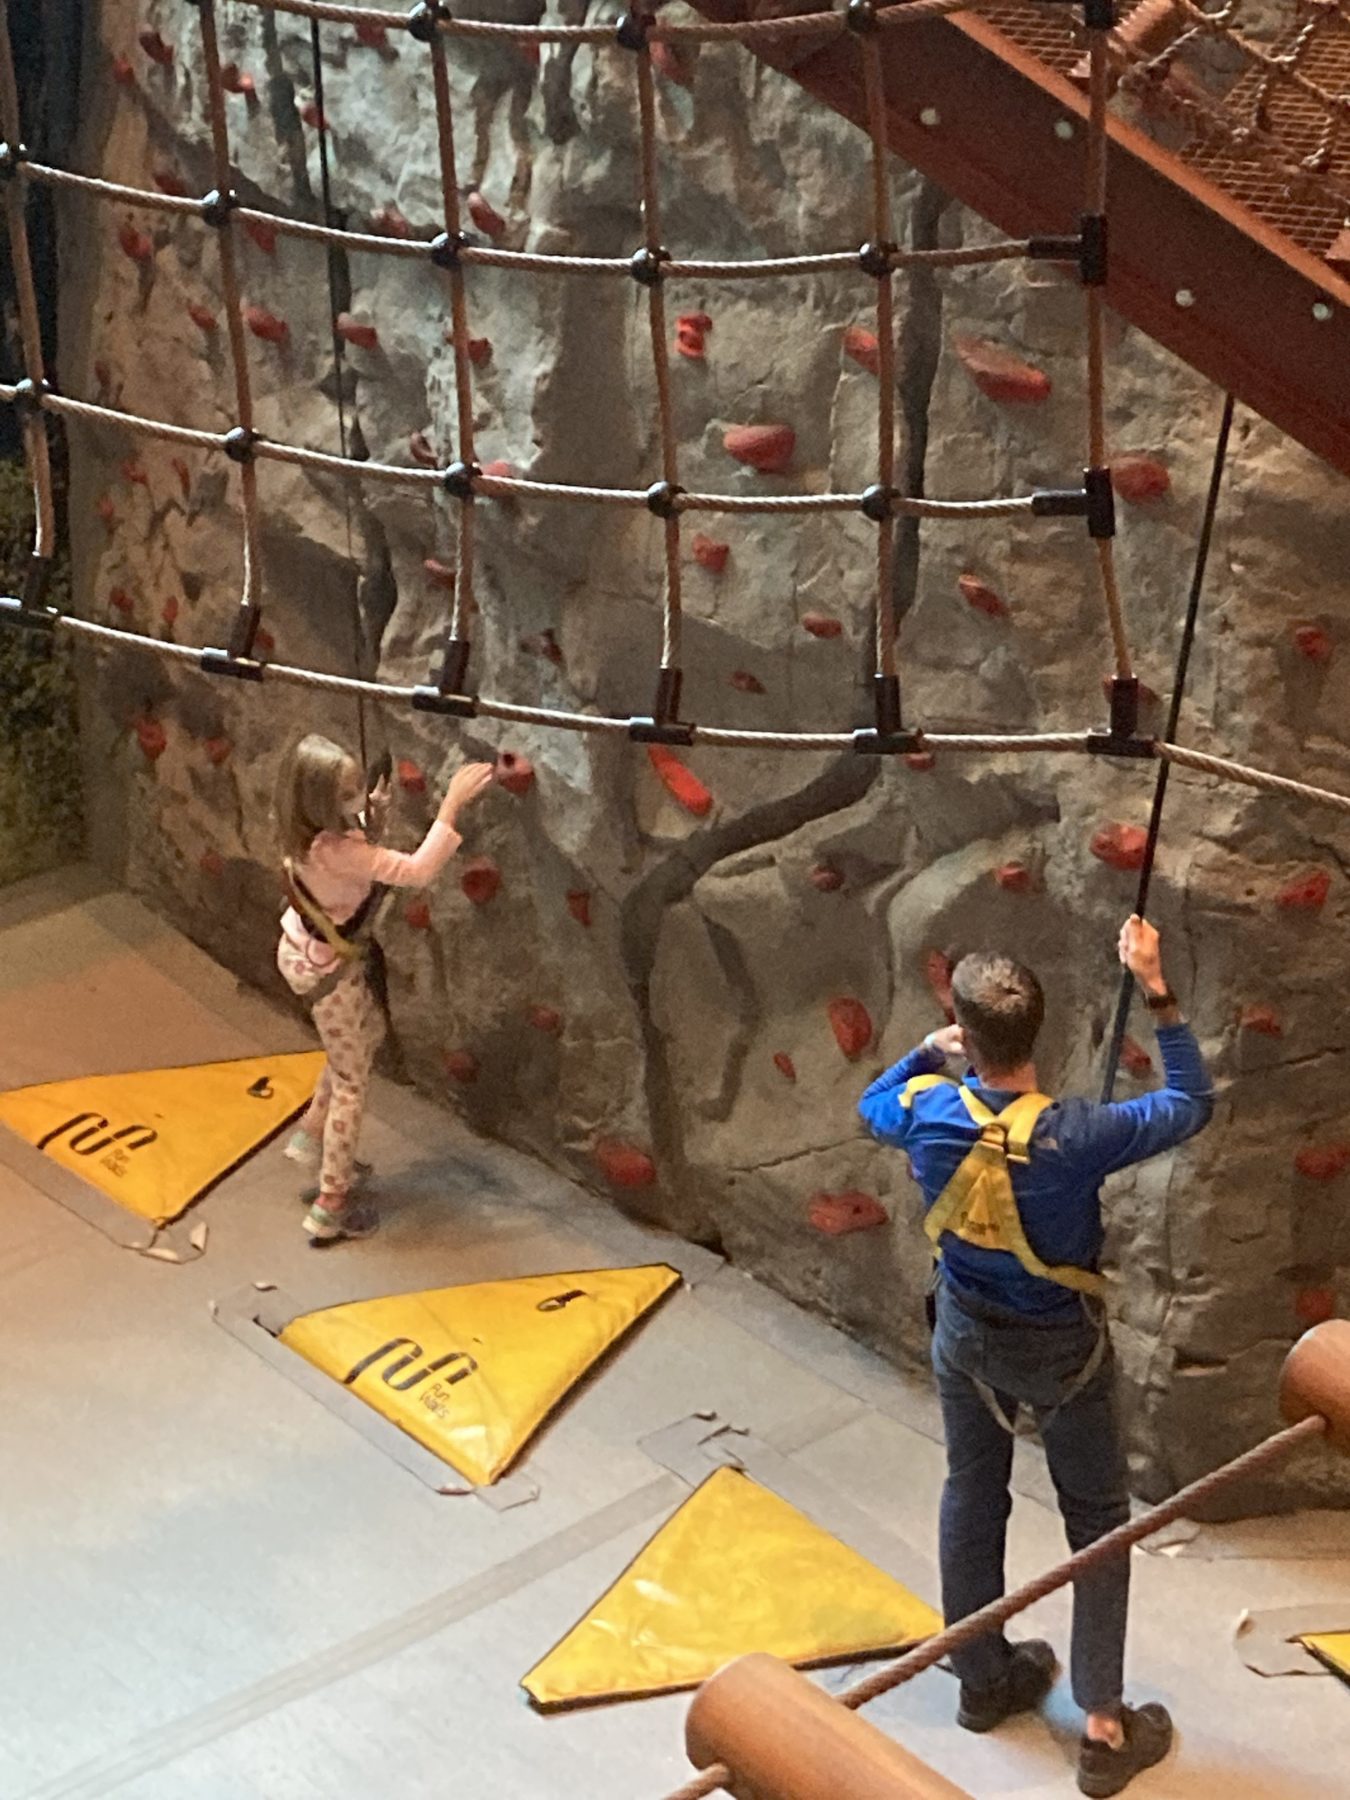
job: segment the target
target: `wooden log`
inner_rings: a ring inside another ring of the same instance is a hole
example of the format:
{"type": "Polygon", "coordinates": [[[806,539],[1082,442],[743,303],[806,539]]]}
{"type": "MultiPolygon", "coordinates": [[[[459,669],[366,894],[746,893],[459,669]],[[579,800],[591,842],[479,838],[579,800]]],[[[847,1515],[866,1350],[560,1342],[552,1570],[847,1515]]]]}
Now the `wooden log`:
{"type": "Polygon", "coordinates": [[[1286,1357],[1281,1374],[1279,1398],[1282,1415],[1292,1424],[1317,1414],[1329,1421],[1327,1441],[1344,1454],[1350,1455],[1350,1320],[1333,1317],[1313,1327],[1300,1337],[1286,1357]]]}

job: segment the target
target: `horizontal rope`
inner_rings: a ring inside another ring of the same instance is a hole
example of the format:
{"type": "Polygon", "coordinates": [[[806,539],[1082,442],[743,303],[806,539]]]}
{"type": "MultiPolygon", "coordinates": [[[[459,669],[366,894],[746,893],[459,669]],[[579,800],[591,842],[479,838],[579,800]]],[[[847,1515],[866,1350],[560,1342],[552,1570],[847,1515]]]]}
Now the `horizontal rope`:
{"type": "Polygon", "coordinates": [[[1157,756],[1168,762],[1269,792],[1286,795],[1292,798],[1313,800],[1350,813],[1350,795],[1344,795],[1299,781],[1171,743],[1161,742],[1157,745],[1157,756]]]}

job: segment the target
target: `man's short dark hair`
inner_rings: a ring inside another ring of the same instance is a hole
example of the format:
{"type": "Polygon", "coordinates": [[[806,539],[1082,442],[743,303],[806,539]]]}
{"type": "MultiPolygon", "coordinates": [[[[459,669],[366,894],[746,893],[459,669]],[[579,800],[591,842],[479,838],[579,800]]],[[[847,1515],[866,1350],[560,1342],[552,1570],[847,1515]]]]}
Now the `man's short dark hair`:
{"type": "Polygon", "coordinates": [[[979,952],[968,955],[959,962],[952,976],[952,999],[957,1021],[964,1031],[967,1053],[977,1065],[998,1071],[1015,1070],[1030,1059],[1044,1016],[1044,997],[1038,978],[1031,970],[1002,954],[979,952]]]}

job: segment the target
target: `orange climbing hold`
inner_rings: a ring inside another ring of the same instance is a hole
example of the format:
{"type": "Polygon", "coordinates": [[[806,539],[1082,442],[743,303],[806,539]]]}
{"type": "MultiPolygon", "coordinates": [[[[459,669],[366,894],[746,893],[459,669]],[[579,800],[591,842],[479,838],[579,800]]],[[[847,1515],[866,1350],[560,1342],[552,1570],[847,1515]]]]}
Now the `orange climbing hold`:
{"type": "Polygon", "coordinates": [[[153,717],[145,716],[136,721],[134,729],[141,750],[149,762],[155,762],[167,747],[167,737],[162,723],[153,717]]]}
{"type": "Polygon", "coordinates": [[[723,433],[724,450],[735,459],[763,473],[782,473],[790,466],[795,450],[795,431],[786,424],[732,426],[723,433]]]}
{"type": "Polygon", "coordinates": [[[963,597],[972,609],[994,618],[1004,618],[1009,616],[1009,608],[998,593],[972,574],[964,573],[959,576],[957,585],[963,597]]]}
{"type": "Polygon", "coordinates": [[[414,761],[405,758],[398,761],[396,767],[397,780],[401,788],[409,794],[422,794],[426,792],[426,779],[422,770],[414,761]]]}
{"type": "Polygon", "coordinates": [[[173,168],[163,165],[157,165],[152,172],[155,184],[163,193],[172,197],[185,197],[190,191],[188,185],[173,168]]]}
{"type": "Polygon", "coordinates": [[[1294,1302],[1295,1315],[1303,1326],[1310,1327],[1321,1324],[1335,1316],[1337,1301],[1336,1291],[1327,1285],[1303,1286],[1296,1291],[1294,1302]]]}
{"type": "Polygon", "coordinates": [[[226,736],[218,735],[204,740],[203,749],[209,763],[215,766],[222,766],[229,758],[233,749],[232,741],[226,736]]]}
{"type": "Polygon", "coordinates": [[[1272,1007],[1254,1004],[1243,1007],[1239,1015],[1238,1023],[1240,1029],[1276,1038],[1283,1036],[1283,1029],[1279,1016],[1272,1007]]]}
{"type": "Polygon", "coordinates": [[[737,691],[748,694],[763,695],[766,691],[762,682],[751,672],[744,670],[735,670],[729,678],[730,683],[737,691]]]}
{"type": "Polygon", "coordinates": [[[773,1052],[772,1060],[776,1068],[785,1079],[795,1083],[797,1078],[794,1060],[786,1051],[773,1052]]]}
{"type": "Polygon", "coordinates": [[[559,1035],[562,1029],[563,1021],[561,1013],[554,1008],[544,1005],[532,1005],[528,1014],[529,1022],[534,1029],[546,1035],[559,1035]]]}
{"type": "Polygon", "coordinates": [[[138,34],[138,41],[143,51],[152,61],[161,66],[170,66],[174,60],[174,47],[164,39],[158,30],[146,28],[138,34]]]}
{"type": "Polygon", "coordinates": [[[405,240],[413,238],[413,227],[396,203],[390,201],[370,215],[370,232],[375,235],[405,240]]]}
{"type": "Polygon", "coordinates": [[[218,317],[212,310],[200,302],[190,302],[187,307],[188,314],[193,323],[204,333],[210,334],[218,331],[218,317]]]}
{"type": "Polygon", "coordinates": [[[652,767],[667,790],[682,808],[696,817],[707,816],[715,803],[712,793],[669,747],[662,745],[648,745],[648,756],[652,767]]]}
{"type": "Polygon", "coordinates": [[[475,337],[468,340],[466,346],[466,353],[469,360],[474,366],[483,366],[491,360],[493,352],[492,341],[486,337],[475,337]]]}
{"type": "Polygon", "coordinates": [[[430,584],[453,593],[456,583],[456,570],[434,557],[426,557],[423,563],[424,572],[430,584]]]}
{"type": "Polygon", "coordinates": [[[176,596],[170,596],[165,600],[161,609],[161,620],[166,627],[172,629],[179,616],[180,610],[180,604],[176,596]]]}
{"type": "Polygon", "coordinates": [[[422,430],[415,430],[409,434],[409,449],[414,461],[424,467],[434,468],[439,467],[440,460],[431,442],[422,430]]]}
{"type": "Polygon", "coordinates": [[[244,230],[249,239],[260,251],[269,256],[275,256],[278,238],[277,228],[270,222],[260,219],[249,219],[244,222],[244,230]]]}
{"type": "Polygon", "coordinates": [[[829,1001],[827,1008],[829,1021],[840,1050],[850,1060],[855,1060],[870,1046],[873,1036],[873,1025],[869,1012],[862,1002],[853,997],[837,997],[829,1001]]]}
{"type": "Polygon", "coordinates": [[[417,930],[430,930],[432,920],[429,905],[425,899],[417,898],[407,902],[403,910],[404,921],[411,928],[417,930]]]}
{"type": "Polygon", "coordinates": [[[721,574],[725,569],[730,553],[729,543],[714,540],[701,533],[695,535],[691,544],[691,552],[694,560],[704,568],[715,574],[721,574]]]}
{"type": "Polygon", "coordinates": [[[1131,453],[1114,459],[1110,466],[1112,486],[1122,499],[1135,504],[1143,504],[1160,499],[1169,492],[1171,484],[1169,471],[1159,459],[1147,455],[1131,453]]]}
{"type": "Polygon", "coordinates": [[[463,1085],[471,1085],[476,1082],[479,1071],[478,1059],[469,1050],[459,1049],[443,1051],[442,1062],[446,1072],[450,1078],[463,1085]]]}
{"type": "Polygon", "coordinates": [[[506,221],[477,189],[470,191],[466,198],[466,208],[475,226],[487,236],[495,241],[504,236],[507,228],[506,221]]]}
{"type": "Polygon", "coordinates": [[[803,615],[801,621],[803,628],[811,635],[820,639],[837,639],[843,634],[843,625],[840,620],[832,616],[813,611],[803,615]]]}
{"type": "Polygon", "coordinates": [[[850,325],[844,330],[842,343],[845,354],[873,375],[879,375],[880,367],[879,340],[874,332],[858,325],[850,325]]]}
{"type": "Polygon", "coordinates": [[[1147,831],[1142,827],[1116,821],[1099,829],[1092,837],[1089,847],[1092,855],[1113,869],[1124,871],[1134,871],[1142,868],[1147,842],[1147,831]]]}
{"type": "Polygon", "coordinates": [[[1338,1143],[1327,1145],[1303,1148],[1295,1157],[1295,1166],[1298,1173],[1306,1178],[1321,1182],[1331,1181],[1350,1167],[1350,1143],[1338,1143]]]}
{"type": "Polygon", "coordinates": [[[888,1222],[889,1215],[874,1195],[855,1190],[836,1193],[818,1192],[811,1199],[808,1216],[810,1224],[816,1229],[828,1235],[843,1235],[851,1232],[870,1229],[888,1222]]]}
{"type": "Polygon", "coordinates": [[[589,927],[591,923],[591,896],[588,890],[570,890],[566,896],[566,904],[571,917],[582,926],[589,927]]]}
{"type": "Polygon", "coordinates": [[[1312,623],[1305,623],[1292,628],[1292,636],[1294,644],[1299,653],[1313,663],[1324,664],[1330,660],[1334,649],[1331,637],[1322,626],[1312,623]]]}
{"type": "Polygon", "coordinates": [[[1121,1051],[1121,1060],[1128,1073],[1140,1078],[1151,1075],[1154,1067],[1153,1060],[1148,1050],[1127,1033],[1122,1042],[1121,1051]]]}
{"type": "Polygon", "coordinates": [[[464,866],[460,884],[463,892],[472,903],[480,906],[489,903],[499,891],[502,879],[500,869],[492,858],[485,856],[478,856],[468,860],[464,866]]]}
{"type": "Polygon", "coordinates": [[[1311,872],[1288,883],[1276,896],[1276,904],[1284,910],[1320,911],[1328,896],[1330,889],[1330,878],[1326,871],[1311,872]]]}
{"type": "Polygon", "coordinates": [[[118,242],[123,253],[131,260],[141,265],[148,265],[154,259],[154,245],[152,239],[145,233],[136,228],[130,221],[125,221],[119,229],[118,242]]]}
{"type": "Polygon", "coordinates": [[[324,115],[316,100],[311,100],[301,107],[299,115],[303,123],[312,128],[321,131],[327,131],[328,124],[324,115]]]}
{"type": "Polygon", "coordinates": [[[348,312],[341,312],[336,317],[334,327],[337,334],[347,343],[367,351],[373,351],[378,347],[379,341],[378,331],[374,325],[359,321],[348,312]]]}
{"type": "Polygon", "coordinates": [[[243,309],[243,320],[252,334],[262,340],[277,345],[284,345],[289,340],[289,327],[285,319],[261,306],[249,305],[243,309]]]}
{"type": "MultiPolygon", "coordinates": [[[[511,480],[521,478],[521,469],[508,459],[494,459],[482,465],[482,474],[488,478],[511,480]]],[[[504,498],[513,499],[513,495],[504,498]]]]}
{"type": "Polygon", "coordinates": [[[995,402],[1012,405],[1029,405],[1043,403],[1049,396],[1053,387],[1050,378],[1042,371],[989,340],[967,335],[958,335],[953,340],[953,348],[965,369],[982,393],[995,402]]]}
{"type": "Polygon", "coordinates": [[[1034,891],[1036,884],[1033,873],[1023,862],[1012,861],[999,866],[994,872],[994,879],[1001,888],[1009,892],[1023,894],[1034,891]]]}
{"type": "Polygon", "coordinates": [[[827,862],[823,862],[814,866],[809,872],[808,879],[817,890],[823,892],[833,892],[843,888],[846,876],[835,866],[827,862]]]}
{"type": "Polygon", "coordinates": [[[534,786],[535,772],[532,762],[522,754],[504,749],[498,756],[495,771],[495,782],[515,797],[523,797],[534,786]]]}
{"type": "Polygon", "coordinates": [[[650,1185],[656,1180],[656,1167],[651,1157],[639,1148],[621,1140],[602,1139],[595,1145],[593,1156],[607,1182],[616,1187],[626,1189],[639,1189],[650,1185]]]}

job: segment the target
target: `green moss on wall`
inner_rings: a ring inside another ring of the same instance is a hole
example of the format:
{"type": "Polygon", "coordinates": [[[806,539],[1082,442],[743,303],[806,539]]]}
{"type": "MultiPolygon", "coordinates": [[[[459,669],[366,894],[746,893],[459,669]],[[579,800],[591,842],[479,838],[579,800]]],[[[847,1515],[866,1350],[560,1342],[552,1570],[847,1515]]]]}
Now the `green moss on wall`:
{"type": "MultiPolygon", "coordinates": [[[[62,639],[53,642],[33,634],[0,629],[0,885],[49,868],[80,854],[82,827],[74,680],[69,643],[62,639]]],[[[32,541],[32,498],[23,466],[0,462],[0,570],[7,592],[19,592],[32,541]]],[[[57,560],[50,595],[51,604],[64,608],[69,600],[69,569],[64,555],[57,560]]]]}

